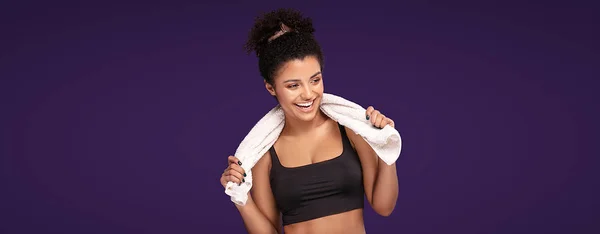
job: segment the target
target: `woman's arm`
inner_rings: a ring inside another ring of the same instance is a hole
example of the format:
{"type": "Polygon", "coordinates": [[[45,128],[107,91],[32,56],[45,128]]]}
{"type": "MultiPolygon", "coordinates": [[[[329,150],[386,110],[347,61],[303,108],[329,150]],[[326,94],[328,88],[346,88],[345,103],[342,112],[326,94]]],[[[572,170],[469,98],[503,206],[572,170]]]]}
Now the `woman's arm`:
{"type": "Polygon", "coordinates": [[[253,179],[253,186],[249,195],[248,200],[245,206],[235,205],[240,213],[247,231],[249,234],[258,233],[263,234],[276,233],[276,234],[280,233],[280,215],[277,209],[270,185],[269,174],[271,159],[268,151],[257,163],[252,169],[253,179]]]}
{"type": "Polygon", "coordinates": [[[367,199],[374,210],[379,214],[383,216],[389,216],[395,208],[399,190],[397,173],[396,168],[396,164],[388,165],[378,157],[378,156],[368,143],[359,135],[358,135],[350,129],[346,128],[347,135],[358,154],[360,159],[363,171],[363,182],[367,199]]]}

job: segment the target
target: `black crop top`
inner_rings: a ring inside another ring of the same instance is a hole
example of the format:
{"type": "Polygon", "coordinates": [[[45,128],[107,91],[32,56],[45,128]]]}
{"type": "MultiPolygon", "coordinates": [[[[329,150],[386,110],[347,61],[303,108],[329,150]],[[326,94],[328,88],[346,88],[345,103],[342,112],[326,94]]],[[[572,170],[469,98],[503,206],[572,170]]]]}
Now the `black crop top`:
{"type": "Polygon", "coordinates": [[[282,215],[283,226],[340,213],[364,207],[364,191],[361,166],[360,161],[348,138],[344,127],[338,124],[342,136],[343,146],[342,154],[333,159],[297,167],[290,168],[282,166],[275,151],[274,146],[270,148],[272,167],[270,173],[270,182],[277,206],[282,215]]]}

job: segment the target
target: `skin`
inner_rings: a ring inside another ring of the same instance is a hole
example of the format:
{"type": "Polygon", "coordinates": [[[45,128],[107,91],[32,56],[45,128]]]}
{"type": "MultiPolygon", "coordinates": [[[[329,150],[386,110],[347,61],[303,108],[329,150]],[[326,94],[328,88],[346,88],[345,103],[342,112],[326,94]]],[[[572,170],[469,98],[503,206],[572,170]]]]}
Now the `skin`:
{"type": "MultiPolygon", "coordinates": [[[[331,159],[342,153],[342,138],[336,122],[325,115],[319,109],[324,90],[323,85],[323,77],[320,71],[318,60],[310,56],[300,60],[295,60],[287,62],[276,75],[273,86],[265,82],[265,87],[270,94],[276,97],[285,113],[286,119],[285,125],[283,130],[274,146],[282,165],[286,167],[296,167],[331,159]],[[304,112],[297,107],[296,103],[304,103],[313,100],[312,111],[304,112]]],[[[356,134],[351,129],[346,128],[347,135],[358,154],[362,165],[365,194],[368,201],[374,211],[383,216],[389,216],[395,208],[398,195],[398,182],[395,163],[389,166],[381,160],[363,138],[356,134]]],[[[235,205],[242,217],[246,228],[249,233],[281,233],[280,213],[277,209],[269,181],[269,173],[272,165],[271,156],[268,151],[252,169],[254,183],[245,206],[235,205]]],[[[283,227],[285,233],[295,234],[302,233],[365,233],[362,208],[347,212],[289,225],[283,227]]],[[[228,181],[240,184],[246,174],[235,157],[229,156],[228,161],[229,165],[221,177],[220,181],[224,188],[228,181]]],[[[394,122],[370,105],[365,113],[373,125],[381,128],[387,125],[394,127],[394,122]]]]}

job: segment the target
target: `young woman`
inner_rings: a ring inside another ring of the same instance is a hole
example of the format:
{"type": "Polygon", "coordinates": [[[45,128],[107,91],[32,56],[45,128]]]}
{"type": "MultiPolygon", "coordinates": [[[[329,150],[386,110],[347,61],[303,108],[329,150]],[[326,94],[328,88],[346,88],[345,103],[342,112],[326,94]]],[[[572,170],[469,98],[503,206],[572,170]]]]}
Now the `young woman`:
{"type": "MultiPolygon", "coordinates": [[[[352,234],[365,233],[363,218],[364,196],[375,211],[382,216],[390,216],[395,206],[398,194],[398,183],[395,164],[387,166],[364,140],[350,129],[342,126],[322,113],[319,108],[324,90],[323,81],[323,56],[320,46],[312,35],[314,31],[311,19],[303,17],[300,12],[281,8],[257,18],[246,45],[248,52],[255,51],[259,59],[259,69],[268,92],[277,99],[285,114],[285,124],[280,136],[273,146],[257,163],[252,169],[253,177],[253,186],[245,206],[236,205],[243,219],[246,228],[249,233],[280,233],[282,225],[285,233],[337,233],[352,234]]],[[[230,181],[240,184],[244,179],[245,173],[234,156],[229,156],[227,167],[220,180],[224,187],[230,181]]],[[[364,116],[374,125],[381,128],[388,124],[394,127],[394,122],[372,107],[368,107],[364,116]]]]}

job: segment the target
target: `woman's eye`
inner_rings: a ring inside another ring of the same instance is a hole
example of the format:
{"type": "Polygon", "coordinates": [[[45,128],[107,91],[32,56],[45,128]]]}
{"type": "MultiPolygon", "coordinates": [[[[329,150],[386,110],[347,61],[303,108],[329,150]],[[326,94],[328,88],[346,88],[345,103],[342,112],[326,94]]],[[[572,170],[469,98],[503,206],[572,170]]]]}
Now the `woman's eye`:
{"type": "Polygon", "coordinates": [[[294,88],[298,86],[298,84],[291,84],[293,85],[289,85],[288,88],[294,88]]]}

